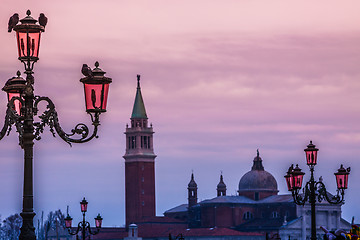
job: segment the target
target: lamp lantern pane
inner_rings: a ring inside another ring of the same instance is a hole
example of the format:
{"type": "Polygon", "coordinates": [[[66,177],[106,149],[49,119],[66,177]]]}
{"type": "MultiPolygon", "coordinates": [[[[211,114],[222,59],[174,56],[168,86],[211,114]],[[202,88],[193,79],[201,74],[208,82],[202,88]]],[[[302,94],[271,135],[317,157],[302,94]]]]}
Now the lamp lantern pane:
{"type": "Polygon", "coordinates": [[[293,189],[293,182],[292,178],[293,180],[292,173],[293,169],[293,165],[291,165],[291,166],[288,170],[287,174],[283,177],[285,177],[288,189],[288,191],[292,191],[293,189]]]}
{"type": "MultiPolygon", "coordinates": [[[[14,99],[14,109],[17,113],[19,115],[21,114],[21,110],[20,112],[22,105],[20,101],[16,99],[15,101],[14,99]]],[[[13,97],[17,97],[20,98],[20,93],[16,93],[10,92],[8,94],[8,101],[10,101],[13,97]]]]}
{"type": "Polygon", "coordinates": [[[317,163],[317,154],[318,150],[314,144],[313,145],[311,140],[310,143],[307,147],[308,148],[304,149],[305,153],[306,153],[307,165],[312,166],[316,165],[317,163]]]}
{"type": "Polygon", "coordinates": [[[297,164],[296,166],[293,170],[292,175],[292,183],[293,189],[301,189],[302,185],[303,177],[305,173],[302,172],[300,168],[299,168],[297,164]]]}
{"type": "Polygon", "coordinates": [[[95,219],[95,222],[96,228],[101,228],[103,218],[100,216],[100,214],[98,214],[98,215],[95,219]]]}
{"type": "Polygon", "coordinates": [[[19,59],[28,58],[38,58],[39,53],[39,49],[40,39],[41,32],[29,32],[32,30],[21,29],[23,30],[18,30],[16,35],[17,37],[18,51],[19,59]]]}
{"type": "Polygon", "coordinates": [[[86,77],[79,79],[84,85],[85,100],[86,110],[89,113],[93,112],[96,113],[106,112],[108,94],[109,90],[109,85],[112,81],[112,79],[104,76],[106,72],[102,71],[99,67],[99,62],[95,62],[95,67],[86,77]]]}
{"type": "Polygon", "coordinates": [[[85,198],[85,196],[81,202],[80,201],[81,206],[81,210],[83,213],[87,211],[87,207],[88,203],[85,198]]]}
{"type": "MultiPolygon", "coordinates": [[[[10,101],[13,97],[17,97],[20,98],[22,93],[24,90],[26,86],[26,80],[21,77],[20,75],[21,75],[20,71],[17,71],[17,77],[13,77],[7,81],[5,85],[2,89],[2,90],[6,92],[8,97],[8,101],[10,101]]],[[[21,109],[22,105],[20,101],[16,99],[15,101],[14,99],[14,109],[17,113],[19,116],[21,113],[21,109]]]]}
{"type": "Polygon", "coordinates": [[[335,177],[336,177],[337,187],[339,189],[347,189],[348,183],[348,178],[350,170],[350,168],[345,169],[342,164],[341,164],[340,168],[339,168],[337,173],[334,173],[335,177]]]}
{"type": "Polygon", "coordinates": [[[65,220],[65,224],[66,228],[71,228],[72,224],[72,219],[69,215],[69,213],[66,218],[63,220],[65,220]]]}
{"type": "Polygon", "coordinates": [[[38,61],[41,32],[44,32],[44,27],[36,23],[39,22],[30,16],[31,12],[28,9],[26,17],[20,20],[21,23],[14,27],[14,31],[16,32],[18,51],[19,59],[23,61],[25,60],[34,61],[38,61]]]}

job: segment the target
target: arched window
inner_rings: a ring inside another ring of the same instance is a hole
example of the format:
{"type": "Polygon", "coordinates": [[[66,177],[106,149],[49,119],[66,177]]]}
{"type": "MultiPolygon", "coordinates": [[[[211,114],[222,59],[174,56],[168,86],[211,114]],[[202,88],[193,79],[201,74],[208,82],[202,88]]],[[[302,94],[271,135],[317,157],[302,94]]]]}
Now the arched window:
{"type": "Polygon", "coordinates": [[[243,216],[244,221],[245,220],[248,220],[253,219],[253,214],[252,213],[248,211],[249,212],[245,212],[243,216]]]}
{"type": "Polygon", "coordinates": [[[136,136],[131,136],[131,144],[130,148],[133,149],[137,148],[136,147],[136,136]]]}

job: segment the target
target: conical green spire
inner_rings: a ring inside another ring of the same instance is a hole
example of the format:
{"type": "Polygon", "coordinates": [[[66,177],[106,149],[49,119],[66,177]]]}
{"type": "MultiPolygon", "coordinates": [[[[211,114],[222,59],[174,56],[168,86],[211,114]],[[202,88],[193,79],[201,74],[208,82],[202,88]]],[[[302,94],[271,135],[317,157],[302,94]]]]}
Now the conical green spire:
{"type": "Polygon", "coordinates": [[[141,92],[140,83],[140,75],[137,75],[137,90],[135,99],[132,113],[131,117],[132,119],[135,118],[147,119],[147,116],[144,103],[141,92]]]}

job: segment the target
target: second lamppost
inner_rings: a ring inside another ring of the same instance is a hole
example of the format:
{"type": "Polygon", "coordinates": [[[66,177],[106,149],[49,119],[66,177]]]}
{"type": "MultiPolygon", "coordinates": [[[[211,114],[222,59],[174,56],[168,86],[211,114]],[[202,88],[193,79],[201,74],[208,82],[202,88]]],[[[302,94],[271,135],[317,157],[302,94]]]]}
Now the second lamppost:
{"type": "Polygon", "coordinates": [[[304,174],[298,166],[298,165],[294,168],[292,164],[285,176],[287,184],[288,190],[292,192],[292,194],[294,201],[297,205],[303,205],[307,202],[309,202],[311,207],[311,240],[316,240],[316,211],[315,207],[316,203],[325,200],[331,204],[339,204],[344,202],[344,190],[347,189],[348,183],[348,177],[350,170],[350,168],[345,169],[342,164],[338,170],[335,174],[337,185],[337,195],[332,195],[328,193],[324,184],[321,177],[318,182],[314,180],[314,168],[317,163],[317,154],[318,150],[311,140],[310,143],[304,150],[306,154],[307,164],[310,170],[310,180],[306,184],[303,190],[303,194],[299,193],[302,187],[302,183],[304,174]]]}
{"type": "Polygon", "coordinates": [[[85,215],[87,211],[87,207],[88,203],[85,198],[80,202],[81,207],[81,211],[83,215],[83,220],[78,223],[78,228],[74,231],[73,232],[71,228],[72,222],[72,218],[67,213],[67,217],[65,219],[65,225],[68,230],[70,235],[76,235],[76,239],[80,239],[78,233],[81,232],[81,239],[84,240],[86,239],[86,235],[87,231],[89,234],[89,238],[90,240],[90,235],[95,235],[99,233],[102,223],[103,218],[98,214],[99,215],[95,218],[95,222],[96,230],[91,230],[90,223],[85,219],[85,215]]]}

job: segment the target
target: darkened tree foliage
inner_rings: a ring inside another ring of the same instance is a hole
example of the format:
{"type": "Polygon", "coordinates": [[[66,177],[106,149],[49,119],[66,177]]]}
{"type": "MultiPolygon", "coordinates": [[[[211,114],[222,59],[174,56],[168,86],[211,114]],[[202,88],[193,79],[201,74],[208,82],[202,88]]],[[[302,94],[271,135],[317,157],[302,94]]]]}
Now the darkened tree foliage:
{"type": "Polygon", "coordinates": [[[0,238],[3,240],[17,240],[19,237],[20,232],[20,228],[22,224],[22,219],[20,215],[18,214],[14,214],[5,219],[2,223],[0,229],[0,238]]]}
{"type": "Polygon", "coordinates": [[[60,209],[58,210],[53,212],[53,211],[50,212],[47,217],[46,221],[43,223],[39,224],[38,231],[38,240],[47,240],[49,231],[52,230],[53,230],[57,233],[61,229],[65,229],[65,221],[64,219],[65,217],[61,210],[60,209]]]}
{"type": "MultiPolygon", "coordinates": [[[[65,217],[60,209],[54,212],[52,211],[49,213],[44,223],[43,216],[38,222],[36,231],[38,240],[46,240],[48,234],[50,230],[54,230],[56,232],[61,230],[59,229],[65,229],[65,223],[64,219],[65,217]]],[[[15,214],[10,216],[0,223],[0,240],[16,240],[19,238],[20,230],[22,223],[22,219],[19,214],[15,214]]]]}

